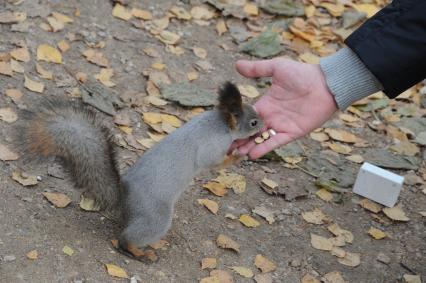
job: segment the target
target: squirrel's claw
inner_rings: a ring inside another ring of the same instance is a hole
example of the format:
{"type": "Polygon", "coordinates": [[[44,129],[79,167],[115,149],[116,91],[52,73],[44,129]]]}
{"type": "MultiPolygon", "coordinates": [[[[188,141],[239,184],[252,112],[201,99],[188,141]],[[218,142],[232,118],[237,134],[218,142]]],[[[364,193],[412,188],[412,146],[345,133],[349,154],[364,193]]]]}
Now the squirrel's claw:
{"type": "Polygon", "coordinates": [[[155,252],[155,251],[150,249],[144,250],[141,249],[134,245],[130,244],[128,244],[126,248],[121,246],[119,243],[115,244],[113,243],[114,248],[120,253],[130,258],[140,261],[144,263],[153,263],[157,261],[158,261],[158,257],[155,252]]]}

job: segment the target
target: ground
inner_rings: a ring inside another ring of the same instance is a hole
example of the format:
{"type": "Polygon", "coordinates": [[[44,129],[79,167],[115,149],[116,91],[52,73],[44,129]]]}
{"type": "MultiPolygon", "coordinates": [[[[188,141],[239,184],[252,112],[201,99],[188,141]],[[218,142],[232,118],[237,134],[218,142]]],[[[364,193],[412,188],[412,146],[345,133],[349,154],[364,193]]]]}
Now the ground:
{"type": "MultiPolygon", "coordinates": [[[[422,85],[415,87],[399,101],[391,102],[379,96],[358,105],[362,112],[352,109],[328,122],[324,127],[348,131],[360,138],[355,144],[331,133],[303,138],[291,147],[278,152],[279,156],[252,161],[244,161],[227,169],[227,173],[236,173],[245,177],[246,190],[238,195],[230,189],[225,197],[214,196],[202,186],[219,175],[216,171],[204,172],[196,178],[179,200],[171,229],[165,238],[168,244],[157,251],[159,262],[148,264],[130,259],[116,252],[110,242],[118,233],[118,225],[96,212],[86,212],[79,207],[79,192],[74,190],[70,176],[51,169],[57,162],[53,158],[41,163],[24,162],[22,158],[3,157],[12,151],[20,152],[13,138],[22,108],[32,109],[45,96],[80,99],[79,84],[74,78],[79,71],[92,79],[100,70],[102,62],[91,63],[81,54],[91,48],[102,53],[114,75],[104,80],[106,90],[114,90],[107,95],[121,99],[120,109],[114,115],[102,114],[106,122],[116,133],[120,165],[123,172],[146,148],[148,124],[143,121],[141,114],[148,112],[172,113],[184,121],[194,114],[191,107],[181,107],[174,103],[149,103],[145,97],[158,95],[156,88],[147,90],[148,83],[169,80],[173,83],[188,81],[187,73],[196,71],[199,77],[190,83],[195,87],[213,93],[223,81],[230,80],[239,84],[258,86],[261,94],[266,81],[251,81],[238,75],[233,64],[238,58],[253,58],[239,51],[236,42],[242,34],[256,35],[264,25],[279,18],[263,12],[258,16],[251,5],[251,20],[231,19],[242,25],[228,23],[232,31],[219,36],[215,26],[223,18],[219,11],[200,20],[171,18],[167,30],[180,36],[179,42],[170,46],[178,46],[186,52],[181,55],[166,51],[165,44],[153,35],[149,20],[142,21],[135,18],[124,20],[112,15],[113,3],[109,1],[10,0],[0,3],[0,61],[11,64],[10,51],[22,47],[30,51],[29,61],[15,54],[29,79],[45,84],[41,94],[24,87],[24,74],[15,66],[11,75],[0,74],[0,111],[0,143],[9,149],[0,148],[0,204],[0,282],[112,282],[125,281],[107,274],[105,264],[113,264],[124,269],[134,282],[198,282],[209,275],[210,269],[201,269],[200,260],[208,257],[217,258],[217,268],[228,272],[235,282],[254,282],[232,270],[233,265],[247,267],[256,275],[262,272],[255,265],[255,258],[259,253],[277,265],[263,280],[257,277],[258,282],[307,282],[307,274],[326,282],[341,282],[326,278],[328,273],[336,271],[348,282],[404,282],[405,274],[420,275],[426,281],[426,236],[424,212],[426,208],[426,197],[424,187],[425,167],[422,156],[423,147],[413,141],[425,128],[422,118],[424,107],[419,98],[422,85]],[[362,199],[351,192],[360,164],[346,159],[350,154],[386,167],[395,167],[386,162],[391,157],[404,164],[391,171],[408,177],[397,203],[411,220],[404,222],[391,220],[381,212],[373,213],[358,205],[362,199]],[[311,233],[328,238],[333,236],[326,228],[335,223],[353,234],[353,241],[342,247],[346,252],[360,254],[360,263],[341,264],[331,252],[315,249],[311,244],[311,233]],[[61,49],[62,64],[43,62],[37,56],[37,48],[42,44],[56,45],[66,39],[70,50],[61,49]],[[43,196],[43,192],[65,193],[72,201],[66,208],[57,208],[43,196]],[[41,176],[36,186],[23,186],[10,177],[15,171],[24,171],[30,175],[41,176]],[[215,242],[219,234],[225,234],[240,244],[240,252],[219,248],[215,242]],[[351,154],[337,153],[329,149],[330,141],[319,142],[326,135],[352,148],[351,154]],[[60,23],[57,32],[47,30],[55,26],[54,19],[49,26],[47,19],[54,11],[73,18],[73,23],[60,23]],[[328,216],[318,224],[308,223],[301,215],[317,208],[328,216]],[[261,186],[265,178],[276,182],[284,194],[270,195],[261,186]],[[338,181],[325,188],[334,199],[326,201],[317,196],[318,184],[331,180],[338,181]],[[205,197],[219,203],[219,211],[215,216],[197,202],[205,197]],[[5,20],[5,12],[26,12],[26,19],[19,25],[5,20]],[[251,210],[261,205],[272,212],[275,221],[271,224],[251,210]],[[243,214],[251,215],[260,225],[252,228],[246,227],[237,218],[243,214]],[[386,237],[378,241],[367,233],[372,226],[386,232],[386,237]],[[36,62],[53,74],[54,80],[43,79],[36,69],[36,62]],[[23,95],[22,99],[6,93],[10,89],[18,89],[23,95]],[[196,57],[192,47],[199,47],[208,52],[206,58],[203,50],[196,57]],[[27,253],[37,249],[38,257],[32,260],[27,253]],[[158,53],[154,59],[145,48],[151,48],[158,53]],[[66,245],[75,252],[70,256],[63,251],[66,245]],[[134,140],[144,138],[143,146],[134,140]],[[10,116],[10,111],[17,115],[17,120],[10,116]],[[396,146],[395,153],[390,153],[391,146],[396,146]],[[201,68],[194,65],[200,60],[201,68]],[[409,145],[401,150],[401,144],[409,145]]],[[[304,32],[318,35],[320,27],[324,48],[314,48],[296,36],[297,32],[282,31],[281,54],[296,59],[302,54],[302,60],[309,61],[337,49],[341,41],[334,33],[327,39],[327,28],[336,29],[336,34],[352,30],[340,28],[341,6],[321,7],[319,1],[306,1],[307,15],[315,5],[316,11],[304,32]]],[[[201,4],[197,1],[141,1],[128,1],[126,9],[138,8],[150,11],[154,19],[163,19],[174,4],[189,10],[201,4]]],[[[367,1],[372,6],[383,5],[382,1],[367,1]]],[[[253,103],[255,99],[245,97],[245,101],[253,103]]],[[[301,28],[307,23],[298,23],[296,27],[301,28]]],[[[345,11],[354,10],[347,5],[345,11]]]]}

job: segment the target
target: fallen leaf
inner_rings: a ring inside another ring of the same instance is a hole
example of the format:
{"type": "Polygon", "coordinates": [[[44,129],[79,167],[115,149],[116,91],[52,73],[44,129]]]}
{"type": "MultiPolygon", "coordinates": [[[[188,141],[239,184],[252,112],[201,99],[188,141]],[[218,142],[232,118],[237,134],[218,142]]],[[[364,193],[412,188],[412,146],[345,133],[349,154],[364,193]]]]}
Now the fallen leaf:
{"type": "Polygon", "coordinates": [[[326,128],[324,131],[333,139],[337,141],[349,143],[356,143],[360,141],[361,139],[349,132],[344,130],[340,130],[336,129],[326,128]]]}
{"type": "Polygon", "coordinates": [[[239,50],[241,51],[257,57],[264,58],[274,56],[278,54],[282,51],[280,35],[270,29],[268,29],[260,34],[256,37],[251,39],[247,42],[241,45],[239,50]]]}
{"type": "Polygon", "coordinates": [[[311,233],[311,244],[313,248],[320,250],[331,251],[333,247],[332,243],[326,238],[318,235],[314,234],[311,233]]]}
{"type": "Polygon", "coordinates": [[[226,187],[227,188],[232,189],[235,194],[240,194],[246,191],[246,181],[244,176],[242,175],[237,174],[233,173],[228,173],[224,170],[222,170],[218,172],[220,175],[216,178],[213,180],[215,181],[225,185],[226,187]]]}
{"type": "Polygon", "coordinates": [[[64,254],[69,255],[67,256],[72,256],[74,254],[74,250],[70,247],[66,245],[67,246],[64,246],[62,250],[64,254]]]}
{"type": "Polygon", "coordinates": [[[347,266],[354,267],[358,266],[360,263],[360,254],[358,253],[354,253],[346,252],[345,257],[343,258],[338,258],[338,262],[342,264],[347,266]]]}
{"type": "Polygon", "coordinates": [[[15,171],[13,172],[12,173],[12,179],[16,181],[24,186],[30,186],[37,185],[38,183],[37,176],[31,175],[28,174],[24,172],[19,172],[15,171]]]}
{"type": "Polygon", "coordinates": [[[19,155],[11,150],[6,146],[0,143],[0,160],[5,161],[10,161],[17,160],[19,157],[19,155]]]}
{"type": "Polygon", "coordinates": [[[422,283],[420,275],[416,275],[404,274],[403,277],[405,283],[422,283]]]}
{"type": "Polygon", "coordinates": [[[178,18],[178,19],[183,20],[189,20],[193,17],[191,15],[185,8],[177,6],[173,6],[170,10],[170,12],[178,18]]]}
{"type": "Polygon", "coordinates": [[[346,245],[346,242],[345,237],[344,237],[341,235],[338,236],[329,238],[328,240],[332,243],[334,247],[341,247],[346,245]]]}
{"type": "Polygon", "coordinates": [[[40,64],[36,63],[36,70],[39,74],[41,78],[52,80],[53,80],[53,73],[44,69],[40,64]]]}
{"type": "Polygon", "coordinates": [[[220,197],[225,196],[228,192],[225,185],[221,183],[215,182],[209,182],[205,184],[202,187],[208,190],[215,195],[220,196],[220,197]]]}
{"type": "Polygon", "coordinates": [[[327,202],[331,201],[333,199],[333,195],[327,190],[325,189],[321,189],[319,190],[315,193],[318,197],[327,202]]]}
{"type": "Polygon", "coordinates": [[[113,9],[112,11],[112,15],[117,18],[127,21],[131,19],[132,17],[132,12],[130,11],[125,7],[119,4],[116,4],[113,9]]]}
{"type": "Polygon", "coordinates": [[[173,84],[161,87],[161,94],[165,99],[176,102],[183,106],[210,106],[216,104],[217,96],[206,90],[202,88],[199,88],[188,82],[181,83],[173,84]]]}
{"type": "MultiPolygon", "coordinates": [[[[139,9],[135,8],[132,8],[131,13],[134,17],[143,20],[150,20],[152,19],[152,15],[150,11],[146,10],[139,9]]],[[[128,16],[126,13],[126,17],[128,16]]]]}
{"type": "Polygon", "coordinates": [[[203,278],[198,282],[201,283],[221,283],[221,282],[218,277],[214,276],[211,276],[203,278]]]}
{"type": "Polygon", "coordinates": [[[320,61],[320,57],[310,52],[306,52],[300,55],[299,56],[299,57],[303,62],[311,64],[319,64],[320,61]]]}
{"type": "Polygon", "coordinates": [[[149,149],[155,145],[155,141],[149,138],[150,139],[137,139],[138,144],[139,143],[146,148],[149,149]]]}
{"type": "Polygon", "coordinates": [[[352,5],[357,11],[366,13],[367,14],[367,18],[369,18],[371,17],[379,11],[380,9],[379,7],[373,4],[352,4],[352,5]]]}
{"type": "Polygon", "coordinates": [[[111,77],[114,75],[114,70],[111,68],[102,68],[99,74],[95,74],[94,77],[104,85],[108,87],[114,87],[116,84],[111,81],[111,77]]]}
{"type": "Polygon", "coordinates": [[[5,92],[6,96],[10,97],[13,101],[13,102],[18,103],[20,102],[23,95],[21,91],[18,89],[6,89],[5,92]]]}
{"type": "Polygon", "coordinates": [[[159,40],[166,44],[173,45],[177,43],[180,39],[180,36],[177,34],[166,30],[162,30],[158,36],[156,36],[159,40]]]}
{"type": "Polygon", "coordinates": [[[328,217],[320,210],[321,209],[316,208],[312,211],[304,212],[302,212],[302,218],[307,222],[313,224],[319,225],[329,221],[328,217]]]}
{"type": "Polygon", "coordinates": [[[342,154],[349,154],[352,150],[352,148],[346,145],[338,143],[330,143],[329,142],[328,147],[335,152],[342,154]]]}
{"type": "Polygon", "coordinates": [[[51,28],[51,30],[49,31],[56,32],[63,30],[65,28],[65,24],[62,22],[57,20],[56,18],[52,17],[47,17],[46,19],[49,24],[51,28]]]}
{"type": "Polygon", "coordinates": [[[322,283],[319,280],[310,274],[306,274],[306,275],[302,277],[301,282],[302,283],[322,283]]]}
{"type": "Polygon", "coordinates": [[[335,256],[339,258],[344,258],[346,254],[346,251],[339,247],[334,246],[330,252],[333,256],[335,256]]]}
{"type": "Polygon", "coordinates": [[[217,259],[215,258],[203,258],[201,262],[201,269],[204,269],[208,268],[213,269],[217,267],[217,259]]]}
{"type": "Polygon", "coordinates": [[[1,62],[0,60],[0,74],[12,77],[13,75],[13,71],[10,63],[5,62],[1,62]]]}
{"type": "Polygon", "coordinates": [[[382,210],[382,206],[381,205],[374,202],[370,200],[365,198],[359,202],[359,205],[365,209],[370,211],[374,213],[377,213],[381,211],[382,210]]]}
{"type": "Polygon", "coordinates": [[[63,23],[72,23],[73,21],[74,20],[70,17],[64,14],[56,12],[52,12],[52,16],[57,20],[63,23]]]}
{"type": "Polygon", "coordinates": [[[216,25],[216,30],[219,36],[220,36],[226,32],[227,31],[227,27],[225,21],[223,19],[219,19],[216,25]]]}
{"type": "Polygon", "coordinates": [[[257,227],[261,224],[258,221],[249,215],[245,214],[242,214],[239,219],[239,221],[247,227],[252,228],[257,227]]]}
{"type": "Polygon", "coordinates": [[[199,75],[198,76],[198,72],[194,71],[190,71],[192,72],[188,72],[187,74],[187,78],[190,82],[191,81],[198,79],[199,75]]]}
{"type": "Polygon", "coordinates": [[[249,85],[238,85],[238,88],[242,95],[243,95],[250,98],[255,98],[259,96],[260,95],[256,87],[249,85]]]}
{"type": "Polygon", "coordinates": [[[338,224],[335,223],[327,227],[327,228],[330,232],[336,236],[340,236],[344,237],[345,241],[348,243],[352,243],[354,238],[353,234],[349,231],[341,228],[338,224]]]}
{"type": "Polygon", "coordinates": [[[30,54],[27,48],[19,48],[12,50],[10,53],[11,57],[18,61],[27,62],[31,61],[30,60],[30,54]]]}
{"type": "Polygon", "coordinates": [[[168,104],[168,102],[156,96],[154,96],[150,95],[146,97],[147,102],[155,106],[163,106],[168,104]]]}
{"type": "Polygon", "coordinates": [[[261,183],[272,189],[274,189],[278,187],[278,183],[275,182],[275,181],[265,178],[263,178],[261,182],[263,182],[261,183]]]}
{"type": "Polygon", "coordinates": [[[256,283],[273,283],[271,274],[269,273],[259,273],[254,276],[254,279],[256,283]]]}
{"type": "Polygon", "coordinates": [[[219,234],[216,241],[218,247],[226,249],[230,249],[236,251],[234,252],[239,252],[240,250],[240,245],[229,237],[225,235],[221,234],[219,234]]]}
{"type": "Polygon", "coordinates": [[[268,209],[262,206],[257,206],[251,211],[254,213],[266,219],[266,220],[269,224],[273,224],[275,221],[274,217],[274,213],[268,209]]]}
{"type": "Polygon", "coordinates": [[[81,195],[81,199],[79,204],[80,208],[86,211],[100,211],[101,207],[100,204],[97,204],[94,199],[86,197],[83,195],[81,195]]]}
{"type": "Polygon", "coordinates": [[[22,75],[25,71],[25,69],[23,65],[22,65],[17,61],[13,59],[10,60],[10,65],[13,71],[18,73],[22,73],[22,75]]]}
{"type": "Polygon", "coordinates": [[[24,86],[28,89],[34,92],[41,93],[43,93],[44,89],[44,84],[39,82],[34,81],[30,79],[26,76],[24,76],[24,86]]]}
{"type": "Polygon", "coordinates": [[[199,20],[208,20],[214,17],[214,13],[208,8],[205,6],[195,6],[191,9],[190,13],[194,19],[199,20]]]}
{"type": "Polygon", "coordinates": [[[198,47],[193,47],[193,51],[196,56],[202,59],[205,59],[207,56],[207,51],[205,49],[198,47]]]}
{"type": "Polygon", "coordinates": [[[101,52],[96,52],[95,50],[91,49],[87,49],[82,53],[86,58],[88,61],[99,66],[104,67],[108,67],[109,63],[107,59],[105,58],[101,52]]]}
{"type": "Polygon", "coordinates": [[[6,11],[8,12],[1,12],[0,15],[0,24],[9,24],[21,22],[25,21],[27,17],[27,14],[24,12],[12,12],[6,11]]]}
{"type": "Polygon", "coordinates": [[[181,120],[179,120],[176,116],[168,114],[161,114],[161,118],[162,122],[164,122],[168,123],[174,127],[177,128],[181,126],[182,124],[181,120]]]}
{"type": "Polygon", "coordinates": [[[260,269],[262,273],[267,273],[275,270],[276,268],[276,264],[260,254],[257,254],[255,258],[255,266],[260,269]]]}
{"type": "Polygon", "coordinates": [[[415,144],[408,141],[404,141],[390,147],[388,148],[393,151],[394,151],[399,154],[409,156],[414,156],[420,152],[420,151],[419,147],[415,144]]]}
{"type": "Polygon", "coordinates": [[[219,282],[222,283],[234,283],[233,278],[231,274],[224,270],[213,270],[210,272],[210,276],[213,276],[219,278],[219,282]]]}
{"type": "Polygon", "coordinates": [[[158,62],[156,62],[152,64],[151,67],[152,68],[157,70],[161,70],[160,71],[165,69],[166,67],[166,65],[162,63],[158,62]]]}
{"type": "Polygon", "coordinates": [[[26,255],[27,258],[31,260],[34,260],[38,259],[38,252],[37,250],[33,250],[29,252],[26,255]]]}
{"type": "Polygon", "coordinates": [[[143,113],[143,119],[145,123],[150,124],[157,124],[162,122],[162,118],[160,113],[152,112],[147,112],[143,113]]]}
{"type": "Polygon", "coordinates": [[[382,239],[386,237],[386,235],[382,230],[372,227],[371,226],[368,232],[368,234],[374,238],[374,239],[378,240],[382,239]]]}
{"type": "Polygon", "coordinates": [[[364,162],[364,158],[360,155],[356,155],[357,154],[353,155],[347,156],[344,158],[352,162],[359,164],[364,162]]]}
{"type": "Polygon", "coordinates": [[[339,271],[332,271],[334,272],[330,272],[324,275],[322,279],[324,283],[347,283],[342,276],[339,271]]]}
{"type": "Polygon", "coordinates": [[[54,63],[61,64],[62,62],[62,56],[60,52],[54,47],[51,46],[47,44],[42,44],[38,46],[37,51],[37,60],[40,61],[52,62],[54,63]]]}
{"type": "Polygon", "coordinates": [[[12,108],[8,107],[6,108],[0,108],[0,120],[5,121],[3,122],[11,123],[15,122],[18,118],[17,114],[16,114],[12,108]]]}
{"type": "Polygon", "coordinates": [[[297,1],[289,0],[267,0],[269,1],[264,1],[260,7],[267,12],[273,14],[285,16],[290,17],[299,16],[303,16],[304,14],[304,8],[303,3],[297,1]]]}
{"type": "Polygon", "coordinates": [[[231,267],[231,269],[240,275],[246,278],[252,278],[254,275],[252,271],[248,268],[241,266],[235,266],[231,267]]]}
{"type": "Polygon", "coordinates": [[[45,198],[56,207],[59,208],[63,208],[69,205],[71,202],[70,198],[64,194],[60,193],[56,193],[44,192],[42,193],[45,198]]]}
{"type": "Polygon", "coordinates": [[[344,11],[344,6],[341,4],[323,3],[320,6],[325,8],[333,17],[340,17],[344,11]]]}
{"type": "Polygon", "coordinates": [[[388,208],[383,208],[383,213],[388,217],[393,220],[397,221],[401,221],[405,222],[410,220],[405,214],[405,212],[398,206],[394,206],[396,207],[388,208]]]}
{"type": "Polygon", "coordinates": [[[123,278],[129,278],[125,270],[120,267],[117,266],[112,264],[105,264],[108,274],[114,277],[123,278]]]}
{"type": "Polygon", "coordinates": [[[257,6],[255,4],[251,3],[248,3],[244,5],[243,10],[247,15],[252,16],[257,16],[259,14],[259,10],[257,6]]]}
{"type": "Polygon", "coordinates": [[[197,199],[198,203],[204,206],[211,212],[216,215],[218,215],[217,214],[219,207],[218,203],[214,201],[207,199],[197,199]]]}

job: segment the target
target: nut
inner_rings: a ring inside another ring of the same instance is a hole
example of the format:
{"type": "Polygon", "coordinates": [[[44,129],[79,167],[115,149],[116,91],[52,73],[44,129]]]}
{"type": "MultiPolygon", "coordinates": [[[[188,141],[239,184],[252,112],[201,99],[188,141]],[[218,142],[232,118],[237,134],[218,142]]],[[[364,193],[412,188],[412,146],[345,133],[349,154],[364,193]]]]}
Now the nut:
{"type": "Polygon", "coordinates": [[[264,140],[266,140],[270,138],[270,135],[268,131],[266,131],[262,133],[261,136],[264,140]]]}
{"type": "Polygon", "coordinates": [[[256,137],[254,141],[255,141],[256,144],[259,144],[264,142],[264,139],[263,138],[259,136],[260,137],[256,137]]]}

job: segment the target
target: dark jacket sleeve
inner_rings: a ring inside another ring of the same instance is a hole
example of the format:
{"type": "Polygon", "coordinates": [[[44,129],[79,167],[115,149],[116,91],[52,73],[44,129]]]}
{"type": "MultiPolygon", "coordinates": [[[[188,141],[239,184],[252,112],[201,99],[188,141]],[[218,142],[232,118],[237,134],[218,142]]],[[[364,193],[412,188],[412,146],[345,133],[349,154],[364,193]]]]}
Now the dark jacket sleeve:
{"type": "Polygon", "coordinates": [[[394,0],[391,4],[387,6],[367,21],[358,29],[346,39],[345,43],[355,52],[366,66],[383,85],[385,94],[389,97],[393,98],[415,84],[426,78],[426,0],[394,0]]]}

